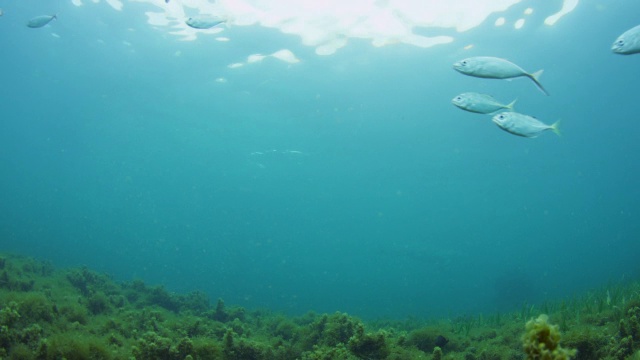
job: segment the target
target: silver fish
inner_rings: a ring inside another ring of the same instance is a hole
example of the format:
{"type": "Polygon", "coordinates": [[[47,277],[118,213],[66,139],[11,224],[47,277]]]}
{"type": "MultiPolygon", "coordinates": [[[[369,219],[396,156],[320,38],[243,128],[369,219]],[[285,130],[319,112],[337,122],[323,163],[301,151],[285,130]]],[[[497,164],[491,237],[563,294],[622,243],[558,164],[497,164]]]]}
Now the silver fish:
{"type": "Polygon", "coordinates": [[[196,17],[191,17],[184,22],[191,27],[197,29],[209,29],[215,26],[226,22],[226,19],[224,19],[217,17],[203,15],[196,17]]]}
{"type": "Polygon", "coordinates": [[[483,78],[500,79],[507,79],[521,77],[529,77],[535,84],[545,95],[549,95],[542,85],[538,80],[544,70],[542,70],[530,74],[517,65],[507,60],[494,57],[472,57],[457,62],[453,64],[453,68],[459,72],[466,75],[483,78]]]}
{"type": "Polygon", "coordinates": [[[619,36],[613,44],[611,49],[614,53],[618,54],[627,55],[631,54],[640,53],[640,25],[630,29],[619,36]]]}
{"type": "Polygon", "coordinates": [[[492,121],[503,130],[515,135],[531,138],[534,138],[538,136],[543,132],[547,130],[551,130],[558,135],[560,135],[559,126],[559,121],[551,125],[548,125],[531,116],[526,115],[514,112],[504,112],[493,116],[492,121]]]}
{"type": "Polygon", "coordinates": [[[499,102],[496,99],[489,95],[472,92],[466,92],[458,95],[452,99],[452,104],[461,109],[471,112],[483,114],[489,114],[504,109],[512,111],[516,100],[512,101],[511,103],[506,105],[499,102]]]}
{"type": "Polygon", "coordinates": [[[39,16],[35,17],[28,21],[27,26],[31,28],[38,28],[42,27],[46,25],[50,22],[55,19],[57,19],[57,15],[41,15],[43,16],[39,16]]]}

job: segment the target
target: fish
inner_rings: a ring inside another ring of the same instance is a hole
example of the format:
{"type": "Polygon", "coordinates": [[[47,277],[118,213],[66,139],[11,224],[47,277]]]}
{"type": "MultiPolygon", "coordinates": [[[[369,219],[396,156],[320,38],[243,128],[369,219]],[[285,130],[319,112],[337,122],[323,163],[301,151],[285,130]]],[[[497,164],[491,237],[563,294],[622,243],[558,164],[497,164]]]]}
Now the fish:
{"type": "Polygon", "coordinates": [[[209,29],[215,26],[225,22],[228,20],[217,17],[211,16],[204,15],[196,17],[191,17],[184,22],[191,27],[197,29],[209,29]]]}
{"type": "Polygon", "coordinates": [[[640,25],[639,25],[628,30],[618,37],[613,44],[611,49],[614,53],[624,55],[628,55],[633,54],[640,53],[640,25]]]}
{"type": "Polygon", "coordinates": [[[491,96],[486,94],[482,94],[473,92],[466,92],[458,95],[452,99],[452,104],[463,110],[475,113],[488,114],[496,112],[500,110],[505,110],[513,111],[515,100],[506,105],[501,103],[491,96]]]}
{"type": "Polygon", "coordinates": [[[461,60],[453,64],[453,68],[460,73],[471,76],[483,78],[500,79],[508,79],[520,77],[529,77],[535,84],[545,95],[550,95],[539,81],[539,77],[543,74],[543,69],[531,74],[527,72],[517,65],[505,59],[494,57],[473,57],[461,60]]]}
{"type": "Polygon", "coordinates": [[[4,14],[3,9],[0,8],[0,16],[4,16],[2,15],[4,14]]]}
{"type": "Polygon", "coordinates": [[[57,15],[41,15],[43,16],[39,16],[35,17],[28,21],[27,26],[30,28],[40,28],[46,25],[50,22],[55,19],[57,19],[57,15]]]}
{"type": "Polygon", "coordinates": [[[560,135],[559,126],[559,121],[551,125],[548,125],[531,116],[513,112],[503,112],[496,115],[491,119],[495,124],[503,130],[512,134],[529,138],[535,138],[545,131],[551,130],[558,135],[560,135]]]}

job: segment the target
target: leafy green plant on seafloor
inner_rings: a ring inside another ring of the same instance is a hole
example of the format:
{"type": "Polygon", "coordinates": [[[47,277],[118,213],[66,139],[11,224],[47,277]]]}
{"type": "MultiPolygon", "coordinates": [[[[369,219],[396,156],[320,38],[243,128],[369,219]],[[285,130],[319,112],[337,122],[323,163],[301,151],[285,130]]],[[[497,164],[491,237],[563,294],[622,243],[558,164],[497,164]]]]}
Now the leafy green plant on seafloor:
{"type": "Polygon", "coordinates": [[[532,319],[526,323],[526,331],[522,340],[526,359],[531,360],[567,360],[576,355],[576,349],[570,349],[562,348],[560,344],[560,333],[558,325],[552,325],[548,323],[548,316],[542,313],[536,320],[532,319]]]}

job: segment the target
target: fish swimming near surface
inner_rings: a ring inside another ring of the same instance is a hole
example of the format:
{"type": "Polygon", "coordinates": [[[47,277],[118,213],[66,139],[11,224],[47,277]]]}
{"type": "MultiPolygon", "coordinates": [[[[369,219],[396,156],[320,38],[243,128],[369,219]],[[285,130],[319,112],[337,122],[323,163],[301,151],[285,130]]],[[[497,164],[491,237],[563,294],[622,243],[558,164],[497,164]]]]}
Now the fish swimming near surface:
{"type": "Polygon", "coordinates": [[[52,21],[52,20],[57,19],[57,15],[41,15],[43,16],[39,16],[35,17],[28,21],[27,26],[30,28],[40,28],[46,25],[52,21]]]}
{"type": "Polygon", "coordinates": [[[618,54],[627,55],[633,54],[640,53],[640,25],[630,29],[619,36],[613,44],[611,49],[614,53],[618,54]]]}
{"type": "Polygon", "coordinates": [[[457,62],[453,64],[453,68],[457,71],[466,75],[483,78],[500,79],[508,79],[520,77],[529,77],[535,84],[545,95],[550,95],[538,80],[544,70],[542,70],[530,74],[517,65],[505,59],[494,57],[472,57],[457,62]]]}
{"type": "Polygon", "coordinates": [[[459,108],[470,112],[484,114],[489,114],[501,110],[507,110],[512,111],[516,100],[513,101],[509,104],[502,104],[490,95],[471,92],[467,92],[458,95],[452,99],[452,104],[459,108]]]}
{"type": "Polygon", "coordinates": [[[203,15],[201,16],[191,17],[184,22],[191,27],[197,29],[209,29],[215,26],[225,22],[228,20],[218,17],[203,15]]]}
{"type": "Polygon", "coordinates": [[[498,127],[512,134],[524,137],[535,138],[545,131],[551,130],[558,135],[560,135],[559,127],[559,122],[549,125],[546,124],[531,116],[513,112],[504,112],[494,116],[492,120],[498,127]]]}

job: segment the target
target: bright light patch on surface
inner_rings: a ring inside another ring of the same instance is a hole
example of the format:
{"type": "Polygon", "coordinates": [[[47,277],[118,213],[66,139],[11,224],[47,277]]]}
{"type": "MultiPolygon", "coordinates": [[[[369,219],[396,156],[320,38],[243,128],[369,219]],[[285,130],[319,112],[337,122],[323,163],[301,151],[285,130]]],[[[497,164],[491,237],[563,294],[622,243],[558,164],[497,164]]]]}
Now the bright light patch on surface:
{"type": "Polygon", "coordinates": [[[290,50],[286,49],[282,49],[275,52],[269,55],[257,54],[248,55],[246,63],[235,63],[228,65],[228,68],[238,68],[246,65],[260,62],[269,57],[274,58],[279,60],[290,64],[294,64],[300,62],[300,61],[290,50]]]}
{"type": "Polygon", "coordinates": [[[525,22],[525,19],[521,18],[522,19],[518,19],[514,24],[514,28],[516,29],[520,29],[524,26],[525,22]]]}
{"type": "Polygon", "coordinates": [[[555,24],[560,18],[574,10],[577,6],[579,2],[579,0],[564,0],[563,5],[560,11],[554,15],[550,16],[545,19],[545,24],[551,26],[555,24]]]}
{"type": "Polygon", "coordinates": [[[117,0],[106,0],[109,5],[115,9],[119,11],[121,11],[123,7],[123,3],[121,1],[117,0]]]}
{"type": "Polygon", "coordinates": [[[289,50],[285,49],[277,51],[270,55],[271,56],[282,61],[289,63],[298,63],[300,60],[289,50]]]}
{"type": "Polygon", "coordinates": [[[258,54],[255,54],[248,56],[247,62],[248,64],[253,63],[259,62],[263,60],[266,56],[264,55],[258,54]]]}
{"type": "MultiPolygon", "coordinates": [[[[285,0],[170,0],[105,0],[113,9],[122,10],[129,1],[147,3],[155,9],[146,13],[148,23],[154,26],[166,28],[168,32],[184,41],[194,41],[201,35],[217,34],[226,30],[228,26],[258,26],[275,29],[300,38],[303,44],[314,48],[318,55],[329,55],[346,46],[353,39],[365,40],[377,48],[393,44],[404,44],[425,48],[454,41],[455,37],[448,29],[464,32],[480,25],[492,14],[503,12],[522,0],[451,0],[446,2],[431,0],[301,0],[295,1],[285,0]],[[227,23],[206,30],[190,28],[184,21],[190,17],[207,15],[224,18],[227,23]],[[425,36],[423,29],[433,29],[436,34],[425,36]],[[438,29],[445,29],[447,35],[437,35],[438,29]]],[[[565,0],[561,11],[547,18],[546,23],[550,25],[575,8],[579,0],[565,0]]],[[[79,6],[88,1],[97,2],[101,0],[70,0],[74,4],[79,6]]],[[[502,26],[507,22],[504,16],[495,21],[495,26],[502,26]]],[[[527,16],[534,11],[531,7],[523,11],[527,16]]],[[[232,39],[231,33],[228,37],[216,37],[220,39],[232,39]]]]}

